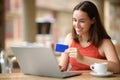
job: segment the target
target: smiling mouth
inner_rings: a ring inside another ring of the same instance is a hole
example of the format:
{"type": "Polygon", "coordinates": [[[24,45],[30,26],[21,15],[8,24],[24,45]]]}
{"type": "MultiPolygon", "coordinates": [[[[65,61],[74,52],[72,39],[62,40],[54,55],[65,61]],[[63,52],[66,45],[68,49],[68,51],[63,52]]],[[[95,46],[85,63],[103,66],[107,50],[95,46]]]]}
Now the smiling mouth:
{"type": "Polygon", "coordinates": [[[78,29],[80,30],[76,30],[76,32],[81,32],[82,29],[78,29]]]}

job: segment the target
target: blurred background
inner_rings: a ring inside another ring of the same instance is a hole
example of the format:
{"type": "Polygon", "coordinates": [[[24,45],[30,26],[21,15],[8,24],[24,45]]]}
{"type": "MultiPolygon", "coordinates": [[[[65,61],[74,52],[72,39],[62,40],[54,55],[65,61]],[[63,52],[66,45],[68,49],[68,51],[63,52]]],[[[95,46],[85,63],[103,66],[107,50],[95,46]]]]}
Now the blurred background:
{"type": "MultiPolygon", "coordinates": [[[[7,53],[6,51],[8,57],[12,57],[14,56],[12,52],[11,51],[10,47],[14,45],[17,45],[29,43],[36,43],[41,45],[42,44],[48,46],[52,46],[54,49],[54,45],[57,43],[63,43],[64,41],[65,36],[70,32],[71,32],[72,24],[72,10],[76,4],[83,0],[0,0],[0,51],[5,50],[7,50],[7,53]]],[[[111,37],[116,49],[119,55],[120,53],[120,36],[119,38],[120,32],[120,0],[89,0],[95,3],[99,11],[101,19],[108,33],[111,37]]]]}

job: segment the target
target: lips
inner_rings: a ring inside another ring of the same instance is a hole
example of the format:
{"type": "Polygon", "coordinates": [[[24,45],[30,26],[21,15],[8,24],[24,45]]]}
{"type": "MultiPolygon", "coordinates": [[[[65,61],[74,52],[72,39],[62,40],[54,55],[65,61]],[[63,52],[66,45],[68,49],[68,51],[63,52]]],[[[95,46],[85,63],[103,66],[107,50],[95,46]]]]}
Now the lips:
{"type": "Polygon", "coordinates": [[[77,29],[76,32],[81,32],[82,29],[77,29]]]}

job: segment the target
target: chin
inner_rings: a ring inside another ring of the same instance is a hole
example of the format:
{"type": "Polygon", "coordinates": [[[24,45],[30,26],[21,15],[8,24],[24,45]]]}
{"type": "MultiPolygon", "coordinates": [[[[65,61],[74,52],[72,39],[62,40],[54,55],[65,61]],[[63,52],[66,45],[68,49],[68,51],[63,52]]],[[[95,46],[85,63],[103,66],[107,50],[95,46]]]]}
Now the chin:
{"type": "Polygon", "coordinates": [[[78,36],[81,36],[83,34],[77,33],[78,36]]]}

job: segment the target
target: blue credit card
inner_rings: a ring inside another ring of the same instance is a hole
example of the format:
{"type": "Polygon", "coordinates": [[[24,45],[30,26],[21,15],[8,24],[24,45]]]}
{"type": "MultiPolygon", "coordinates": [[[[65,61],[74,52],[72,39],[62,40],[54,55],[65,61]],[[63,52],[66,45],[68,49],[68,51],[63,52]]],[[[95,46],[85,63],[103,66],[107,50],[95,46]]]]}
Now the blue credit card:
{"type": "Polygon", "coordinates": [[[56,44],[56,46],[55,51],[58,52],[64,52],[68,47],[68,45],[60,44],[56,44]]]}

